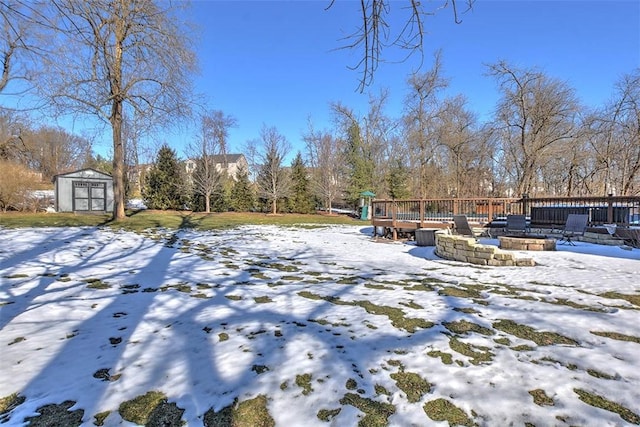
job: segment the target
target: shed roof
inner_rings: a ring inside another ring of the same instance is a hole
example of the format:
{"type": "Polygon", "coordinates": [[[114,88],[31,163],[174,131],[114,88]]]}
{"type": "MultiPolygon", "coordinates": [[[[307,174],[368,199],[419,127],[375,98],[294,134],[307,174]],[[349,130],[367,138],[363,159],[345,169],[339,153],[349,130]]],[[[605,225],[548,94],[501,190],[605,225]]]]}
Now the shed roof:
{"type": "Polygon", "coordinates": [[[86,168],[74,171],[55,175],[53,178],[54,183],[59,177],[82,177],[87,178],[85,177],[108,179],[112,179],[111,175],[101,171],[91,168],[86,168]]]}

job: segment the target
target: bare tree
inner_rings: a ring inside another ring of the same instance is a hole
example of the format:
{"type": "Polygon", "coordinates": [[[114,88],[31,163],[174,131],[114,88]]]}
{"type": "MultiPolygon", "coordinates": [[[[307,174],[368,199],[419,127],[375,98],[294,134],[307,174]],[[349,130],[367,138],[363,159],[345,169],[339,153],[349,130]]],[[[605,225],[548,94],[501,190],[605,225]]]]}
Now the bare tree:
{"type": "Polygon", "coordinates": [[[331,215],[333,202],[340,196],[343,184],[343,172],[344,167],[342,159],[341,143],[328,132],[315,131],[309,122],[309,130],[303,137],[306,144],[307,154],[307,159],[310,167],[312,187],[314,192],[325,204],[327,210],[331,215]]]}
{"type": "Polygon", "coordinates": [[[445,100],[440,115],[440,126],[438,130],[438,138],[446,152],[446,164],[443,165],[447,172],[448,179],[444,186],[449,187],[449,196],[468,197],[474,194],[477,190],[474,184],[478,183],[482,178],[484,167],[479,161],[480,157],[478,151],[478,138],[475,131],[476,121],[476,116],[465,107],[466,101],[464,97],[459,96],[445,100]]]}
{"type": "MultiPolygon", "coordinates": [[[[440,10],[451,7],[455,23],[460,23],[462,14],[471,9],[476,0],[438,0],[435,5],[431,2],[422,2],[418,0],[408,0],[404,2],[394,2],[390,0],[360,0],[361,23],[353,33],[345,39],[344,49],[359,49],[362,53],[359,62],[351,68],[355,70],[361,69],[361,76],[358,88],[361,92],[372,83],[380,61],[385,62],[384,51],[388,48],[398,48],[403,54],[400,60],[405,60],[416,52],[422,54],[424,48],[425,28],[425,22],[428,17],[434,15],[440,10]],[[389,23],[392,13],[403,15],[396,22],[402,22],[401,26],[392,28],[389,23]],[[392,6],[400,8],[392,11],[392,6]]],[[[328,9],[334,4],[336,0],[331,0],[328,9]]]]}
{"type": "Polygon", "coordinates": [[[411,162],[410,167],[418,173],[414,173],[413,193],[422,198],[433,196],[437,189],[434,185],[437,180],[434,173],[435,169],[435,157],[440,143],[437,130],[440,122],[440,116],[442,105],[440,94],[448,85],[448,81],[442,74],[441,52],[437,51],[434,55],[432,68],[424,73],[412,74],[407,80],[409,91],[405,100],[405,112],[403,117],[405,140],[407,141],[409,157],[411,162]]]}
{"type": "Polygon", "coordinates": [[[200,130],[197,142],[189,147],[189,153],[196,163],[196,167],[191,176],[192,183],[196,192],[204,197],[206,214],[211,212],[211,197],[216,191],[220,191],[224,177],[222,173],[226,168],[225,159],[229,128],[234,126],[237,122],[235,118],[225,115],[223,111],[216,110],[203,113],[200,119],[200,130]],[[222,158],[223,168],[218,167],[218,158],[222,158]]]}
{"type": "Polygon", "coordinates": [[[609,194],[617,192],[623,195],[633,195],[640,192],[640,68],[636,68],[632,73],[625,75],[616,83],[614,95],[603,109],[592,114],[589,118],[586,125],[589,131],[589,144],[593,151],[596,162],[594,169],[598,175],[600,194],[609,194]]]}
{"type": "Polygon", "coordinates": [[[261,128],[261,136],[262,148],[259,153],[260,163],[259,170],[256,183],[260,196],[268,200],[271,204],[271,210],[273,214],[277,214],[277,204],[278,200],[288,196],[290,189],[290,181],[288,172],[284,167],[284,162],[286,157],[290,150],[290,145],[284,136],[279,133],[275,127],[267,127],[266,125],[261,128]]]}
{"type": "Polygon", "coordinates": [[[125,188],[124,184],[125,154],[123,135],[123,123],[126,112],[130,111],[148,123],[169,123],[188,112],[188,97],[191,92],[190,77],[195,68],[195,56],[191,50],[185,26],[181,24],[175,12],[174,3],[161,3],[151,0],[84,0],[53,0],[51,14],[57,17],[56,27],[59,31],[51,35],[52,53],[47,59],[46,72],[40,82],[41,94],[51,101],[58,111],[65,114],[94,115],[109,124],[113,142],[114,219],[125,218],[125,188]]]}
{"type": "Polygon", "coordinates": [[[548,77],[542,72],[531,69],[520,69],[510,66],[505,61],[489,66],[490,72],[498,81],[502,96],[497,109],[495,127],[500,130],[506,170],[514,174],[513,178],[516,194],[537,193],[540,187],[542,179],[541,167],[555,154],[554,149],[560,144],[575,137],[576,118],[579,108],[574,92],[565,82],[548,77]]]}

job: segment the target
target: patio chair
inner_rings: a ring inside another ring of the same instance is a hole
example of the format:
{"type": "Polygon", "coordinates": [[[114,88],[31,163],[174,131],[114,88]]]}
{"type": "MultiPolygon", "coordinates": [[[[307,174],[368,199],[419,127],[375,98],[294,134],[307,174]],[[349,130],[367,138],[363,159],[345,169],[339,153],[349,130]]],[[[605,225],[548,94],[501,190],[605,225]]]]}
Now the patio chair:
{"type": "Polygon", "coordinates": [[[530,231],[526,221],[526,215],[521,215],[509,214],[506,218],[506,226],[504,230],[506,234],[513,233],[521,234],[525,234],[530,231]]]}
{"type": "Polygon", "coordinates": [[[569,214],[567,218],[566,222],[560,242],[560,244],[569,244],[575,246],[573,239],[574,238],[579,236],[583,236],[586,230],[588,222],[588,214],[569,214]]]}
{"type": "Polygon", "coordinates": [[[466,215],[453,215],[454,225],[453,234],[459,235],[463,236],[476,237],[473,232],[468,222],[466,215]]]}

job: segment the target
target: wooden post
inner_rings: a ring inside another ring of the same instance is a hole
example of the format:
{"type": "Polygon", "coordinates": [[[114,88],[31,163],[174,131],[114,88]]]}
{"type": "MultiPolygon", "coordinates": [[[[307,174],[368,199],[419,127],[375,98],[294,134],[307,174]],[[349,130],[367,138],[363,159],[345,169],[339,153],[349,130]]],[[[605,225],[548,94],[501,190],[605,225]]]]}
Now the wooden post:
{"type": "Polygon", "coordinates": [[[612,224],[614,222],[613,217],[613,194],[609,193],[608,196],[607,205],[608,203],[607,210],[607,222],[608,224],[612,224]]]}
{"type": "Polygon", "coordinates": [[[488,217],[488,222],[491,222],[493,217],[493,200],[491,199],[487,199],[488,207],[487,213],[488,217]]]}

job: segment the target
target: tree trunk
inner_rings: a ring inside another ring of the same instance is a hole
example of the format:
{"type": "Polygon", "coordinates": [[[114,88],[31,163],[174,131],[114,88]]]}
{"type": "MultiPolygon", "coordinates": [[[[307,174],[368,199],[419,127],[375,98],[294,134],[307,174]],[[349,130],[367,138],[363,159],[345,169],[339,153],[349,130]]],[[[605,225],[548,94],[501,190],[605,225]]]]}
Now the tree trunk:
{"type": "Polygon", "coordinates": [[[274,214],[274,216],[277,212],[277,200],[274,198],[272,201],[272,214],[274,214]]]}
{"type": "Polygon", "coordinates": [[[205,192],[205,213],[209,214],[210,212],[210,199],[211,193],[209,192],[205,192]]]}
{"type": "Polygon", "coordinates": [[[114,154],[113,163],[113,181],[114,201],[113,220],[118,221],[124,219],[125,217],[124,161],[124,148],[122,140],[122,104],[114,100],[113,108],[112,126],[114,154]]]}

